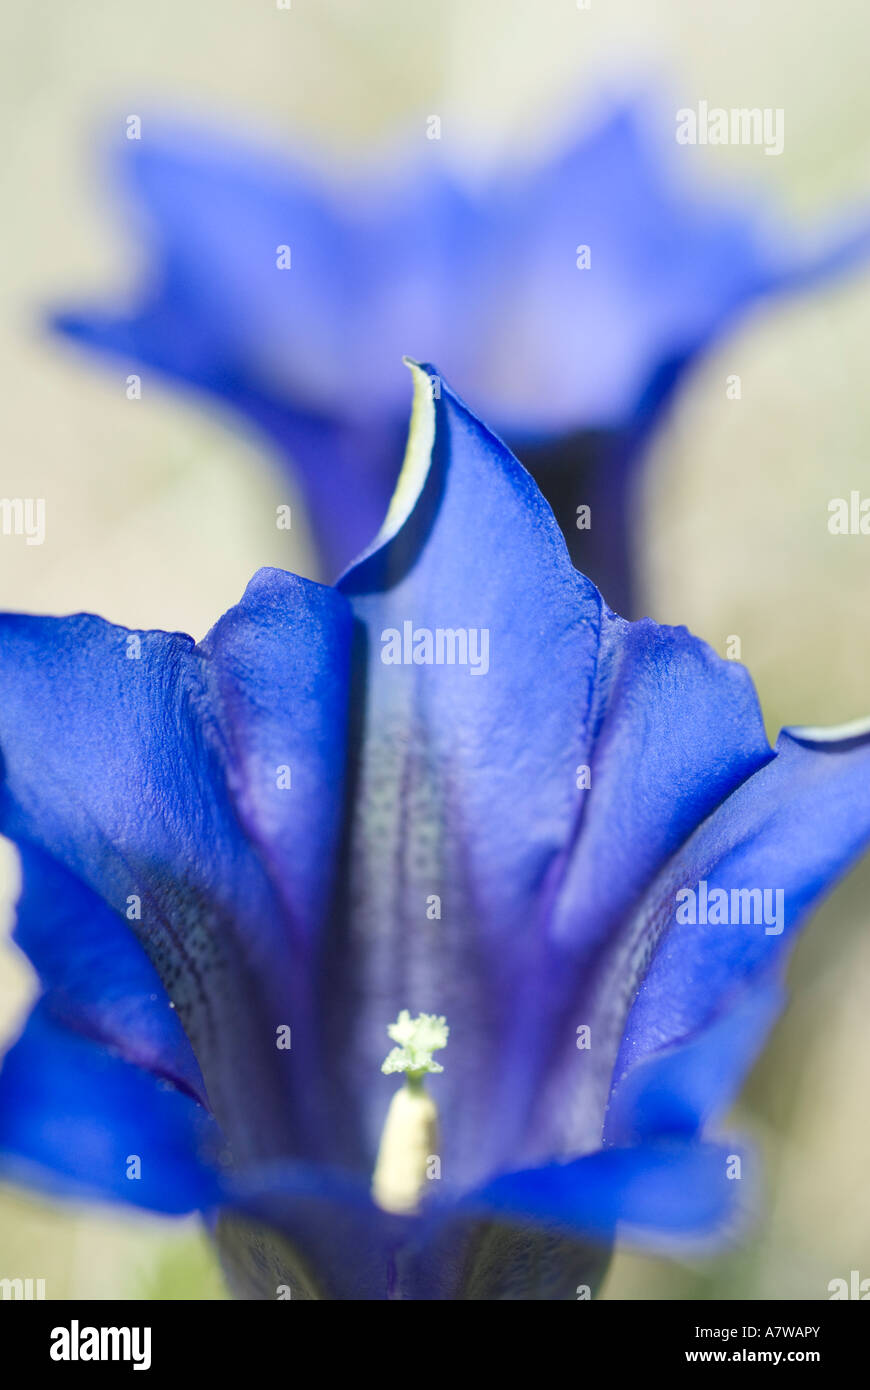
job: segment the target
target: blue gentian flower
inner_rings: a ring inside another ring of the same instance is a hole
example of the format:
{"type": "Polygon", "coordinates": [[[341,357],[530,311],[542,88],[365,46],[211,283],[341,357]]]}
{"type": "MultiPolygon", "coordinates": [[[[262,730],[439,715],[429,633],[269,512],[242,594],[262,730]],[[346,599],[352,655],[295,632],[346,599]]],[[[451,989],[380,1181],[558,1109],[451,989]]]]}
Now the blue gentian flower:
{"type": "Polygon", "coordinates": [[[540,169],[523,167],[471,189],[439,162],[439,142],[424,142],[424,155],[338,181],[205,129],[165,128],[145,117],[140,140],[123,140],[122,173],[145,220],[147,278],[131,311],[63,313],[56,322],[72,338],[120,357],[127,372],[150,368],[212,395],[258,427],[299,477],[329,578],[369,544],[381,521],[401,462],[405,406],[399,355],[410,347],[438,361],[536,476],[562,527],[575,562],[623,613],[632,612],[628,536],[632,466],[683,370],[764,296],[794,288],[854,261],[870,240],[866,217],[858,230],[829,238],[823,251],[798,250],[794,236],[749,204],[719,201],[686,187],[652,142],[652,124],[638,106],[619,110],[540,169]]]}
{"type": "Polygon", "coordinates": [[[870,736],[860,729],[785,731],[770,749],[749,675],[682,629],[620,619],[571,563],[552,514],[529,474],[430,369],[414,367],[415,405],[405,465],[380,535],[334,588],[264,569],[200,644],[181,634],[127,631],[88,614],[61,619],[6,614],[0,621],[0,829],[19,846],[24,876],[15,939],[37,969],[43,992],[0,1074],[0,1173],[52,1193],[125,1200],[159,1212],[203,1211],[217,1239],[233,1290],[242,1297],[573,1299],[597,1283],[616,1234],[662,1249],[712,1241],[734,1226],[757,1163],[719,1127],[780,1006],[787,951],[810,906],[866,846],[870,832],[870,736]]]}

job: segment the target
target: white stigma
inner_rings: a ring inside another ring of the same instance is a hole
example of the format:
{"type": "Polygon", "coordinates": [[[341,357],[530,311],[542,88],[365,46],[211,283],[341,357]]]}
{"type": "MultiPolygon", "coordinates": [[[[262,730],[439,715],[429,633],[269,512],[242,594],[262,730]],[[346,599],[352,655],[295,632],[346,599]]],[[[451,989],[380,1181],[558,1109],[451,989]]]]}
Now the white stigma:
{"type": "Polygon", "coordinates": [[[443,1072],[443,1067],[433,1059],[433,1052],[446,1047],[449,1030],[443,1017],[422,1014],[412,1021],[408,1010],[401,1010],[397,1022],[386,1027],[389,1036],[396,1044],[380,1068],[385,1074],[405,1073],[405,1085],[393,1095],[383,1129],[372,1184],[372,1197],[384,1210],[399,1214],[412,1214],[419,1209],[430,1159],[437,1157],[438,1141],[438,1113],[436,1105],[423,1087],[426,1074],[443,1072]]]}

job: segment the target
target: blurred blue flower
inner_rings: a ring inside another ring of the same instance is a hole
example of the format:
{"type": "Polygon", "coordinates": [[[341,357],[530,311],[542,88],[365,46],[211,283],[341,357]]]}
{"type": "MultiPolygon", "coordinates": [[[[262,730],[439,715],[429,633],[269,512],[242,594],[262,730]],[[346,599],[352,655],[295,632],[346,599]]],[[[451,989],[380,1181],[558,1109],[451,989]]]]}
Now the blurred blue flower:
{"type": "Polygon", "coordinates": [[[616,1233],[662,1248],[716,1239],[733,1224],[756,1163],[715,1132],[780,1007],[787,948],[811,904],[865,847],[870,836],[870,737],[856,731],[786,731],[770,749],[749,675],[683,630],[619,619],[571,563],[551,512],[527,472],[430,369],[415,368],[415,405],[404,470],[379,537],[334,589],[265,569],[199,645],[183,634],[126,631],[87,614],[63,619],[5,614],[0,621],[0,829],[19,846],[24,876],[15,939],[36,967],[43,992],[0,1074],[0,1174],[53,1193],[125,1200],[160,1212],[206,1212],[234,1289],[242,1297],[423,1298],[570,1298],[598,1281],[616,1233]],[[386,1210],[371,1198],[371,1180],[394,1081],[380,1074],[390,1025],[404,1008],[447,1016],[451,1039],[430,1094],[440,1113],[439,1166],[417,1212],[386,1210]],[[719,893],[733,906],[725,925],[708,906],[719,893]],[[743,918],[732,904],[764,903],[743,918]]]}
{"type": "Polygon", "coordinates": [[[521,167],[472,188],[439,163],[440,144],[426,142],[425,155],[332,181],[300,162],[291,164],[206,129],[166,128],[146,118],[140,141],[123,139],[122,174],[145,218],[146,276],[138,303],[128,312],[90,310],[61,314],[57,326],[82,343],[120,355],[130,371],[148,367],[212,394],[261,428],[300,481],[330,578],[371,541],[399,472],[404,426],[404,388],[398,363],[408,349],[437,360],[450,379],[461,381],[482,413],[533,472],[557,515],[575,562],[621,612],[632,612],[629,544],[632,467],[683,370],[763,296],[801,286],[866,254],[870,233],[866,215],[857,231],[836,231],[822,251],[799,250],[794,235],[762,215],[756,203],[717,200],[681,182],[655,142],[656,126],[637,106],[619,110],[543,167],[521,167]],[[592,528],[577,529],[577,507],[592,507],[592,528]]]}

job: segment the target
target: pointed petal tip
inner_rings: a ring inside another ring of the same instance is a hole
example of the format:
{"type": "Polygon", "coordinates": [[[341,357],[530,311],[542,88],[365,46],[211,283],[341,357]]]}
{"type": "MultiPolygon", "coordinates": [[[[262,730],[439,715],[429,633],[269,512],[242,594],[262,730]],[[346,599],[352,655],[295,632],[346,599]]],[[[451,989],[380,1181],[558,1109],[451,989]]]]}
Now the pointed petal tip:
{"type": "Polygon", "coordinates": [[[818,747],[820,751],[835,751],[852,748],[870,739],[870,714],[839,725],[821,726],[787,726],[782,729],[780,738],[806,745],[818,747]]]}
{"type": "Polygon", "coordinates": [[[423,489],[428,475],[436,433],[435,401],[439,397],[442,380],[433,367],[406,355],[401,359],[411,372],[413,383],[412,408],[403,463],[382,525],[369,546],[349,565],[336,582],[338,589],[374,555],[396,537],[411,515],[423,489]]]}
{"type": "MultiPolygon", "coordinates": [[[[338,588],[350,593],[369,580],[362,579],[369,562],[384,554],[399,537],[420,507],[426,492],[431,494],[432,507],[420,522],[421,540],[442,505],[434,495],[441,483],[432,480],[433,464],[439,469],[442,484],[458,459],[453,437],[459,437],[460,457],[475,459],[478,466],[485,463],[493,483],[498,476],[520,503],[530,524],[536,526],[558,560],[559,570],[578,578],[553,511],[533,478],[508,447],[447,382],[435,365],[404,355],[403,360],[413,377],[413,405],[403,464],[383,524],[369,547],[337,579],[338,588]]],[[[476,497],[481,507],[490,488],[479,478],[482,490],[476,497]]],[[[592,589],[592,582],[580,577],[592,589]]]]}

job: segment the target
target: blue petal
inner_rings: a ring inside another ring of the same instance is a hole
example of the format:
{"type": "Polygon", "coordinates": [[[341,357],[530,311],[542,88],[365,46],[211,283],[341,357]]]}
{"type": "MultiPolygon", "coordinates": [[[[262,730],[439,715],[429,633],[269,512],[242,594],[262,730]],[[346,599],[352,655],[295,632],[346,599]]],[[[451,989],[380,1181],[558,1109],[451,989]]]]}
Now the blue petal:
{"type": "Polygon", "coordinates": [[[0,1173],[5,1178],[32,1185],[53,1196],[122,1201],[173,1215],[213,1205],[220,1187],[215,1168],[217,1132],[207,1112],[186,1096],[61,1025],[39,1003],[33,1013],[22,1036],[7,1055],[0,1071],[0,1173]],[[128,1177],[132,1159],[140,1159],[140,1177],[128,1177]]]}
{"type": "Polygon", "coordinates": [[[225,774],[236,812],[247,836],[266,860],[273,883],[286,902],[290,921],[300,941],[311,945],[322,922],[332,888],[331,869],[340,833],[343,809],[352,628],[350,608],[336,592],[277,570],[261,570],[249,585],[241,601],[217,622],[200,647],[212,717],[217,721],[224,742],[225,774]],[[290,787],[276,788],[276,777],[282,766],[289,771],[290,787]]]}
{"type": "Polygon", "coordinates": [[[752,684],[744,668],[720,658],[686,630],[661,627],[646,620],[633,624],[612,620],[610,657],[599,665],[599,700],[603,709],[594,744],[583,761],[589,766],[589,781],[550,919],[546,1007],[554,1042],[547,1079],[534,1098],[527,1131],[538,1147],[525,1151],[528,1159],[588,1151],[601,1142],[601,1125],[628,1011],[647,969],[655,937],[649,895],[658,877],[700,823],[772,758],[752,684]],[[578,1048],[577,1030],[583,1026],[590,1030],[591,1047],[578,1048]]]}
{"type": "MultiPolygon", "coordinates": [[[[628,1019],[615,1075],[617,1080],[644,1059],[694,1036],[727,1010],[746,982],[762,981],[780,959],[813,905],[870,844],[870,735],[821,736],[794,730],[781,733],[774,759],[738,788],[685,844],[649,894],[647,932],[656,949],[628,1019]],[[730,890],[752,888],[783,891],[781,930],[779,923],[680,924],[676,919],[675,893],[682,888],[698,889],[702,880],[712,889],[730,890]]],[[[711,1097],[716,1097],[715,1070],[719,1063],[713,1055],[706,1083],[711,1097]]]]}
{"type": "Polygon", "coordinates": [[[14,940],[32,962],[44,991],[44,1008],[70,1029],[116,1050],[125,1060],[151,1072],[204,1101],[204,1090],[199,1068],[180,1023],[156,971],[124,918],[109,908],[100,897],[47,855],[26,843],[21,844],[22,890],[17,910],[14,940]]]}
{"type": "Polygon", "coordinates": [[[496,1214],[506,1221],[539,1224],[553,1230],[606,1240],[619,1236],[634,1244],[664,1249],[682,1246],[708,1246],[734,1233],[746,1219],[754,1198],[753,1163],[746,1154],[710,1144],[651,1143],[631,1147],[604,1149],[575,1161],[501,1175],[461,1203],[470,1211],[496,1214]],[[733,1159],[740,1159],[739,1178],[727,1174],[737,1172],[733,1159]]]}
{"type": "Polygon", "coordinates": [[[706,1026],[634,1062],[615,1085],[608,1110],[605,1136],[610,1144],[629,1145],[669,1135],[690,1139],[723,1114],[735,1099],[784,1003],[784,990],[778,982],[764,978],[748,987],[706,1026]]]}
{"type": "MultiPolygon", "coordinates": [[[[577,939],[587,971],[585,988],[564,996],[563,1039],[535,1107],[533,1128],[544,1151],[567,1154],[592,1147],[602,1136],[597,1123],[612,1088],[605,1138],[622,1144],[658,1134],[693,1135],[728,1107],[757,1053],[783,999],[778,982],[786,948],[814,903],[870,846],[870,740],[865,735],[819,738],[782,733],[773,759],[759,755],[755,770],[745,764],[739,780],[695,825],[674,823],[669,855],[654,878],[639,882],[653,862],[639,849],[635,867],[621,861],[621,845],[655,847],[656,836],[632,824],[634,806],[661,816],[654,785],[636,770],[650,756],[631,766],[632,739],[623,734],[612,784],[624,802],[623,812],[600,805],[611,828],[611,844],[597,846],[594,829],[596,804],[595,759],[589,809],[562,902],[563,978],[570,985],[571,934],[588,925],[577,939]],[[734,890],[783,892],[781,922],[679,923],[677,892],[701,890],[701,881],[729,895],[734,890]],[[569,1035],[571,1020],[592,1026],[592,1048],[577,1052],[569,1035]],[[595,917],[602,932],[598,954],[590,954],[588,928],[595,917]],[[609,901],[620,911],[619,919],[610,916],[609,901]]],[[[681,740],[692,743],[675,711],[672,770],[660,769],[679,802],[683,772],[681,740]]],[[[550,997],[553,1020],[558,1024],[558,1007],[550,997]]],[[[723,702],[723,731],[730,713],[723,702]]]]}
{"type": "Polygon", "coordinates": [[[327,1145],[326,1099],[318,1083],[320,1043],[313,1025],[316,919],[328,894],[341,808],[349,618],[343,601],[333,592],[268,571],[254,579],[245,598],[198,649],[188,637],[154,632],[132,634],[86,615],[64,620],[2,617],[0,736],[4,768],[0,817],[1,831],[46,853],[125,920],[130,899],[139,898],[142,918],[129,920],[179,1013],[202,1069],[210,1104],[231,1137],[237,1161],[319,1149],[327,1145]],[[276,1028],[292,1027],[293,1051],[276,1049],[276,1028]],[[294,790],[281,788],[281,767],[290,768],[294,790]]]}

